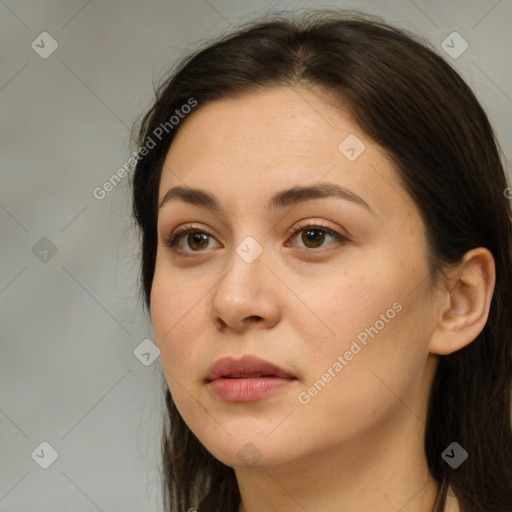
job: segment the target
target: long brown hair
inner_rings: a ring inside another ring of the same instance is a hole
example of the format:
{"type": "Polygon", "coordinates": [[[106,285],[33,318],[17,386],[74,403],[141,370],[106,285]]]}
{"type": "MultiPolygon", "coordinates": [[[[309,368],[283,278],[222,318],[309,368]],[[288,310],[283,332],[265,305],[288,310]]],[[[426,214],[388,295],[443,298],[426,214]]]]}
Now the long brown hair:
{"type": "MultiPolygon", "coordinates": [[[[434,282],[448,264],[459,262],[466,251],[476,247],[487,247],[494,255],[497,277],[488,320],[481,334],[465,348],[440,358],[431,393],[424,446],[430,471],[437,481],[448,481],[460,503],[462,512],[510,512],[512,508],[512,454],[511,407],[512,360],[512,241],[511,206],[504,193],[507,183],[494,134],[486,115],[468,86],[454,69],[417,37],[367,16],[322,11],[295,17],[279,14],[269,21],[257,21],[204,47],[182,61],[156,91],[156,102],[141,120],[137,143],[142,147],[151,138],[157,143],[137,164],[133,179],[133,212],[141,231],[142,255],[141,278],[145,304],[149,306],[156,254],[158,189],[163,162],[179,126],[166,129],[156,141],[155,131],[192,98],[197,104],[196,111],[208,102],[262,88],[305,84],[335,95],[342,102],[365,134],[387,151],[394,163],[403,186],[415,202],[426,225],[431,277],[434,282]],[[445,463],[440,454],[455,440],[470,454],[467,460],[456,470],[445,463]]],[[[165,396],[168,414],[164,421],[162,448],[165,510],[183,512],[195,506],[201,512],[237,512],[240,498],[234,470],[213,457],[188,428],[178,412],[166,385],[165,396]]]]}

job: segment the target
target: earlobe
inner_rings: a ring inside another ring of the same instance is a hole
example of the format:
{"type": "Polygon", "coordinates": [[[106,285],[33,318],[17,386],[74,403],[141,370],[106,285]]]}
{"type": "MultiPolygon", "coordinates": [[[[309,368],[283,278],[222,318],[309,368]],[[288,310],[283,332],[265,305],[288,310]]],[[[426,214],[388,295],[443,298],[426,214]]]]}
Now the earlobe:
{"type": "Polygon", "coordinates": [[[487,321],[495,283],[495,263],[491,252],[487,248],[480,247],[471,250],[466,253],[459,264],[450,271],[449,280],[449,285],[439,293],[439,311],[429,346],[431,353],[441,355],[450,354],[464,347],[476,339],[483,329],[487,321]]]}

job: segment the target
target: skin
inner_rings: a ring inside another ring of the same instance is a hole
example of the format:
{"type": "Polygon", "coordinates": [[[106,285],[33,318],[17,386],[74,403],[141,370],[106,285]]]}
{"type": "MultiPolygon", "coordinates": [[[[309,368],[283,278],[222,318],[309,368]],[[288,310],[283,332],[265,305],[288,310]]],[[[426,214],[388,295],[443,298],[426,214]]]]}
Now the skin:
{"type": "MultiPolygon", "coordinates": [[[[187,425],[214,456],[235,470],[242,498],[240,512],[314,511],[333,512],[431,512],[438,486],[429,473],[423,447],[428,396],[439,355],[456,351],[475,339],[487,320],[494,280],[494,261],[486,248],[472,249],[437,287],[432,286],[427,268],[425,226],[415,205],[399,183],[398,176],[384,150],[362,133],[345,110],[314,89],[282,87],[216,101],[200,107],[181,124],[165,161],[160,186],[160,201],[170,187],[177,185],[202,188],[217,196],[223,208],[218,212],[173,199],[160,208],[158,218],[159,241],[151,299],[151,313],[161,360],[173,399],[187,425]],[[210,394],[203,379],[218,357],[250,354],[266,359],[295,375],[297,380],[277,393],[254,403],[228,403],[210,394]],[[270,212],[265,203],[275,192],[295,186],[330,182],[349,188],[364,199],[373,212],[341,198],[315,199],[270,212]],[[360,333],[376,323],[396,302],[402,307],[357,354],[307,404],[299,403],[298,394],[306,391],[343,355],[360,333]],[[175,252],[163,242],[176,228],[191,224],[212,235],[204,248],[187,244],[187,234],[178,244],[190,257],[175,252]],[[304,241],[304,230],[293,236],[289,233],[302,220],[328,227],[349,239],[343,244],[327,234],[316,248],[304,241]],[[247,236],[252,236],[264,250],[254,262],[248,264],[235,250],[247,236]],[[366,145],[358,159],[350,162],[337,146],[351,133],[366,145]],[[237,456],[248,442],[253,444],[260,459],[252,466],[237,456]]],[[[455,498],[449,498],[445,511],[459,511],[455,498]]]]}

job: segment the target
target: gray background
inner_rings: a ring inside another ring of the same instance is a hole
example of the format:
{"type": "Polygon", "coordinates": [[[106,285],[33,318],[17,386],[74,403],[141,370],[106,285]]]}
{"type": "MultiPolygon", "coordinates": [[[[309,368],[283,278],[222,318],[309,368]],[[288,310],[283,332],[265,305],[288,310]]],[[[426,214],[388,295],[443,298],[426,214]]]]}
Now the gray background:
{"type": "Polygon", "coordinates": [[[155,338],[137,295],[138,247],[130,216],[129,186],[127,177],[101,201],[92,195],[130,157],[130,127],[152,102],[153,85],[185,51],[253,16],[263,16],[268,8],[294,9],[321,5],[354,7],[423,36],[463,74],[487,110],[507,158],[512,154],[512,66],[510,58],[512,19],[512,2],[505,0],[394,0],[321,3],[259,0],[123,1],[30,1],[0,0],[0,176],[0,320],[1,344],[0,373],[0,511],[160,511],[159,442],[163,407],[159,358],[146,367],[133,352],[148,353],[142,340],[155,338]],[[456,60],[445,53],[440,43],[455,30],[470,44],[456,60]],[[50,40],[37,37],[46,31],[59,43],[56,51],[44,60],[31,46],[33,40],[47,52],[50,40]],[[51,450],[41,442],[47,442],[59,455],[46,470],[39,465],[51,459],[51,450]]]}

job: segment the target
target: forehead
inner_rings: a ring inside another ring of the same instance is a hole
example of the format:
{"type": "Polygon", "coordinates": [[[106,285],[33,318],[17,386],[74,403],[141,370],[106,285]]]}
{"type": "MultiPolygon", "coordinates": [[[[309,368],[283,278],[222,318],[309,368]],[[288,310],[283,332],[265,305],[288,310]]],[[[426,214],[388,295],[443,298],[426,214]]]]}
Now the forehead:
{"type": "MultiPolygon", "coordinates": [[[[298,88],[280,87],[226,98],[208,103],[199,107],[184,123],[173,142],[173,146],[180,145],[184,138],[188,148],[194,145],[200,153],[202,147],[216,147],[223,150],[210,155],[213,159],[217,157],[243,159],[263,159],[267,156],[272,157],[281,152],[286,152],[289,157],[309,156],[318,158],[319,154],[329,149],[327,156],[338,149],[336,142],[353,131],[355,127],[348,115],[341,109],[336,109],[324,99],[319,91],[313,92],[298,88]],[[310,144],[304,145],[307,140],[310,144]],[[296,151],[290,152],[293,147],[296,151]]],[[[187,155],[189,160],[194,155],[187,155]]]]}
{"type": "Polygon", "coordinates": [[[412,201],[398,183],[396,173],[385,151],[367,137],[352,120],[344,106],[335,106],[328,96],[318,91],[310,91],[299,88],[282,87],[216,100],[201,106],[182,122],[167,155],[162,173],[159,198],[160,202],[170,186],[185,185],[210,189],[216,196],[230,196],[233,191],[244,191],[245,197],[262,194],[267,200],[276,190],[298,185],[320,183],[324,180],[348,187],[365,197],[383,214],[391,196],[399,195],[407,204],[412,201]]]}

